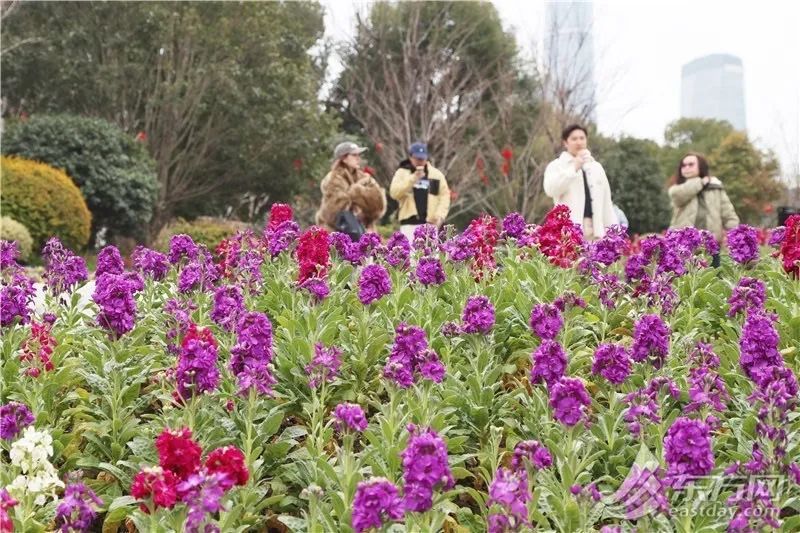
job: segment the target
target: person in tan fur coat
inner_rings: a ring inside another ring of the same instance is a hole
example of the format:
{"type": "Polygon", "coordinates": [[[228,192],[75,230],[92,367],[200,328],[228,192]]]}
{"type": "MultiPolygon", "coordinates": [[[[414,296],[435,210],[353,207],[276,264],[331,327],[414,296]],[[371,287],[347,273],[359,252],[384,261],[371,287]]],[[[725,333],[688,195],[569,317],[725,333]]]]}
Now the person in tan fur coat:
{"type": "Polygon", "coordinates": [[[361,154],[367,149],[350,142],[338,144],[334,151],[334,160],[331,170],[323,179],[321,183],[322,201],[315,217],[316,224],[331,231],[336,231],[335,223],[338,213],[343,210],[350,210],[355,214],[369,232],[375,232],[377,222],[386,211],[386,192],[374,178],[361,170],[361,154]]]}

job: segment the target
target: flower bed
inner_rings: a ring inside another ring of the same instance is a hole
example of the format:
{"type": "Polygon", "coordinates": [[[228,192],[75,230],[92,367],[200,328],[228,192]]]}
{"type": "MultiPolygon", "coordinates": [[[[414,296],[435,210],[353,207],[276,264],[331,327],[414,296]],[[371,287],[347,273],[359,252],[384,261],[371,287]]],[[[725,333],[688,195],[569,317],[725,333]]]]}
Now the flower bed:
{"type": "Polygon", "coordinates": [[[86,308],[70,296],[89,276],[82,259],[52,240],[45,249],[46,313],[30,311],[31,282],[15,262],[13,244],[2,244],[2,389],[0,393],[0,530],[187,531],[591,531],[751,531],[766,528],[800,529],[800,424],[797,381],[800,328],[800,215],[772,235],[776,256],[760,255],[755,231],[745,226],[733,230],[720,269],[707,267],[719,246],[708,233],[687,229],[645,238],[633,253],[622,231],[613,228],[603,240],[586,244],[558,206],[541,226],[528,225],[518,216],[476,219],[463,234],[422,225],[411,243],[398,233],[385,242],[369,234],[356,243],[314,227],[301,233],[288,208],[280,206],[262,235],[244,232],[222,242],[213,253],[183,234],[172,237],[168,254],[140,248],[132,255],[133,270],[126,271],[120,254],[110,246],[98,255],[92,303],[86,308]]]}

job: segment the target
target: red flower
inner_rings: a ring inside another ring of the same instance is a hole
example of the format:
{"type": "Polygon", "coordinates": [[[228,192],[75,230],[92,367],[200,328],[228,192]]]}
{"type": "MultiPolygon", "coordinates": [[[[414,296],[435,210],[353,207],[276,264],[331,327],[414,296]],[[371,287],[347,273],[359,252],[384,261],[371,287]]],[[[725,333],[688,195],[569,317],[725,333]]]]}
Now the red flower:
{"type": "Polygon", "coordinates": [[[175,431],[165,429],[158,437],[155,444],[159,455],[159,463],[161,467],[172,472],[182,481],[200,468],[202,450],[198,444],[192,440],[192,432],[188,427],[175,431]]]}
{"type": "Polygon", "coordinates": [[[512,151],[510,147],[506,147],[501,151],[501,155],[503,159],[507,162],[508,162],[512,159],[513,155],[512,151]]]}
{"type": "Polygon", "coordinates": [[[458,192],[455,190],[451,188],[450,191],[450,195],[451,201],[455,201],[458,197],[458,192]]]}
{"type": "MultiPolygon", "coordinates": [[[[478,156],[476,160],[476,167],[479,171],[483,171],[485,167],[485,163],[482,157],[478,156]]],[[[484,172],[480,172],[481,175],[484,172]]]]}
{"type": "Polygon", "coordinates": [[[20,360],[27,364],[26,375],[34,377],[38,377],[42,371],[52,371],[54,366],[51,360],[51,356],[56,345],[56,340],[51,333],[51,325],[46,322],[38,323],[34,321],[31,325],[31,331],[30,335],[24,342],[21,348],[20,360]]]}
{"type": "Polygon", "coordinates": [[[313,277],[326,277],[329,266],[329,235],[326,230],[317,226],[312,226],[300,236],[296,252],[299,265],[299,274],[298,283],[301,284],[309,279],[313,277]]]}
{"type": "Polygon", "coordinates": [[[375,173],[375,169],[369,166],[365,166],[362,170],[363,170],[363,172],[369,175],[374,177],[375,173]]]}
{"type": "Polygon", "coordinates": [[[795,278],[800,278],[800,214],[793,214],[786,220],[785,225],[786,230],[781,244],[780,253],[782,257],[782,262],[785,272],[795,278]]]}
{"type": "Polygon", "coordinates": [[[135,138],[137,141],[142,142],[146,142],[147,140],[147,134],[143,131],[139,131],[141,132],[138,132],[135,138]]]}
{"type": "MultiPolygon", "coordinates": [[[[180,481],[171,471],[162,469],[161,467],[153,467],[151,468],[146,468],[136,474],[133,480],[131,490],[131,495],[136,498],[142,500],[152,496],[152,500],[156,507],[172,508],[175,504],[177,499],[177,486],[180,481]]],[[[148,512],[147,506],[141,503],[140,507],[144,512],[148,512]]]]}
{"type": "Polygon", "coordinates": [[[501,167],[501,171],[504,176],[508,176],[508,175],[510,171],[510,166],[508,162],[507,161],[503,163],[501,167]]]}
{"type": "Polygon", "coordinates": [[[544,224],[536,229],[534,235],[534,240],[538,245],[541,252],[549,258],[551,263],[564,268],[569,268],[578,257],[583,241],[582,230],[570,220],[570,209],[565,205],[559,204],[548,213],[544,224]]]}
{"type": "Polygon", "coordinates": [[[282,223],[293,219],[293,211],[291,206],[281,203],[274,203],[270,209],[268,229],[273,230],[282,223]]]}
{"type": "Polygon", "coordinates": [[[488,185],[489,183],[488,177],[486,174],[482,173],[480,174],[480,178],[484,185],[488,185]]]}
{"type": "Polygon", "coordinates": [[[494,249],[499,238],[498,225],[497,219],[489,215],[484,215],[479,218],[473,220],[470,224],[466,231],[475,237],[475,244],[476,252],[471,267],[474,276],[477,282],[481,279],[486,271],[492,274],[496,268],[496,261],[494,255],[494,249]]]}
{"type": "Polygon", "coordinates": [[[211,452],[206,460],[205,466],[209,473],[221,473],[226,474],[226,479],[222,484],[226,490],[234,485],[238,485],[243,486],[248,482],[249,474],[245,462],[245,458],[243,452],[234,446],[227,446],[218,448],[211,452]]]}
{"type": "Polygon", "coordinates": [[[303,165],[303,161],[300,159],[294,159],[293,162],[293,166],[295,170],[295,171],[300,172],[302,169],[303,165]]]}
{"type": "Polygon", "coordinates": [[[375,149],[376,153],[381,153],[383,149],[383,145],[381,142],[377,142],[376,144],[375,142],[375,149]]]}

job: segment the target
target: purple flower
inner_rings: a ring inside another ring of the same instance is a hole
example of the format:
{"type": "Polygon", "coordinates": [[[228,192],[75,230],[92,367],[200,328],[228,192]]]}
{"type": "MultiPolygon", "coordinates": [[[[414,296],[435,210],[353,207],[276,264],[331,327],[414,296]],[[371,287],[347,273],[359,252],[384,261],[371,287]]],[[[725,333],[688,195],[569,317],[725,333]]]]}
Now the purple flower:
{"type": "Polygon", "coordinates": [[[586,264],[591,265],[600,264],[605,266],[609,266],[615,262],[625,253],[629,246],[629,243],[625,229],[621,226],[617,225],[613,225],[607,229],[606,234],[600,239],[588,244],[585,250],[586,264]]]}
{"type": "Polygon", "coordinates": [[[360,533],[373,528],[379,529],[387,521],[400,520],[404,514],[403,502],[398,495],[397,487],[389,481],[383,478],[373,478],[367,481],[358,483],[353,503],[352,525],[356,533],[360,533]]]}
{"type": "Polygon", "coordinates": [[[526,229],[526,222],[523,216],[515,211],[505,216],[502,222],[503,231],[506,236],[517,239],[521,237],[526,229]]]}
{"type": "Polygon", "coordinates": [[[758,231],[754,228],[745,224],[741,224],[727,232],[727,241],[729,249],[729,254],[738,264],[746,264],[757,259],[759,254],[758,231]]]}
{"type": "Polygon", "coordinates": [[[381,247],[381,238],[377,233],[369,232],[362,235],[358,241],[357,245],[361,254],[364,258],[369,258],[374,257],[381,247]]]}
{"type": "Polygon", "coordinates": [[[411,433],[407,446],[401,454],[404,472],[405,492],[404,504],[407,511],[418,512],[424,512],[432,508],[432,501],[433,491],[439,487],[450,488],[455,484],[448,464],[447,447],[443,441],[433,429],[421,430],[410,424],[408,428],[411,433]]]}
{"type": "Polygon", "coordinates": [[[475,256],[476,252],[477,237],[470,231],[465,232],[449,240],[443,244],[443,248],[449,260],[455,262],[463,262],[475,256]]]}
{"type": "Polygon", "coordinates": [[[544,340],[552,340],[558,335],[563,325],[563,318],[561,313],[555,305],[549,304],[539,304],[533,307],[530,317],[530,326],[534,333],[544,340]]]}
{"type": "Polygon", "coordinates": [[[56,511],[55,521],[60,530],[64,533],[73,531],[78,532],[84,532],[88,531],[97,515],[97,510],[92,506],[102,506],[103,502],[94,492],[82,483],[75,483],[67,486],[64,493],[64,497],[59,504],[56,511]]]}
{"type": "Polygon", "coordinates": [[[358,281],[359,289],[359,298],[363,305],[368,305],[378,300],[391,292],[392,288],[391,280],[387,271],[382,265],[372,264],[365,267],[362,271],[358,281]]]}
{"type": "Polygon", "coordinates": [[[768,242],[769,245],[775,247],[780,247],[784,239],[786,231],[786,226],[778,226],[780,227],[773,228],[770,232],[768,242]]]}
{"type": "Polygon", "coordinates": [[[342,350],[334,346],[327,348],[321,343],[316,343],[314,348],[315,354],[310,364],[306,365],[305,370],[310,377],[309,384],[310,388],[315,388],[323,382],[332,382],[338,374],[341,363],[340,355],[341,357],[342,350]]]}
{"type": "Polygon", "coordinates": [[[419,354],[416,361],[416,366],[417,370],[423,378],[437,383],[441,383],[445,375],[445,368],[435,351],[429,348],[419,354]]]}
{"type": "Polygon", "coordinates": [[[714,255],[719,253],[720,249],[720,245],[713,233],[707,230],[700,230],[701,235],[703,240],[703,244],[706,251],[709,255],[714,255]]]}
{"type": "Polygon", "coordinates": [[[330,289],[325,278],[317,277],[311,277],[300,284],[299,287],[309,292],[316,302],[320,302],[329,296],[330,292],[330,289]]]}
{"type": "Polygon", "coordinates": [[[238,323],[240,316],[245,312],[243,296],[240,287],[227,285],[218,287],[214,293],[214,302],[211,314],[211,319],[226,331],[232,331],[238,323]]]}
{"type": "Polygon", "coordinates": [[[227,473],[209,473],[203,469],[200,472],[189,475],[187,479],[179,484],[177,489],[180,500],[186,503],[188,511],[185,527],[185,533],[197,533],[201,531],[200,526],[205,519],[207,514],[213,514],[222,510],[221,500],[225,491],[227,473]]]}
{"type": "Polygon", "coordinates": [[[186,293],[198,288],[203,291],[210,290],[214,282],[216,282],[219,276],[216,267],[213,262],[213,259],[207,250],[203,247],[198,249],[196,257],[192,259],[181,269],[178,279],[178,288],[180,292],[186,293]]]}
{"type": "Polygon", "coordinates": [[[0,407],[0,438],[10,441],[14,440],[21,431],[26,427],[34,423],[35,419],[29,408],[25,404],[12,401],[0,407]]]}
{"type": "Polygon", "coordinates": [[[573,426],[582,421],[588,421],[588,416],[587,409],[591,402],[590,398],[581,379],[571,378],[563,378],[550,387],[550,399],[549,403],[553,411],[553,415],[556,420],[567,426],[573,426]]]}
{"type": "Polygon", "coordinates": [[[361,432],[365,430],[367,426],[367,420],[364,411],[358,404],[346,403],[342,403],[337,405],[334,411],[334,424],[338,432],[344,432],[348,431],[361,432]]]}
{"type": "Polygon", "coordinates": [[[635,436],[640,436],[642,422],[649,420],[654,423],[659,423],[661,419],[659,412],[659,395],[665,387],[671,397],[676,400],[680,398],[680,391],[671,379],[660,376],[655,378],[645,387],[628,394],[623,400],[628,406],[624,413],[624,419],[628,426],[629,431],[635,436]]]}
{"type": "Polygon", "coordinates": [[[189,235],[183,234],[176,234],[171,237],[169,247],[169,261],[173,264],[178,264],[184,255],[190,260],[194,260],[198,257],[199,249],[197,245],[189,235]]]}
{"type": "Polygon", "coordinates": [[[513,531],[529,523],[528,518],[527,504],[531,498],[527,481],[527,474],[523,471],[514,471],[503,468],[499,468],[489,488],[489,499],[486,506],[499,505],[508,519],[507,526],[513,531]]]}
{"type": "Polygon", "coordinates": [[[423,224],[417,226],[414,231],[413,240],[412,244],[414,249],[421,252],[424,255],[430,255],[436,250],[437,250],[440,244],[439,233],[437,227],[431,224],[423,224]]]}
{"type": "Polygon", "coordinates": [[[136,303],[133,297],[133,287],[129,280],[123,275],[113,274],[102,274],[96,280],[95,289],[92,296],[93,300],[100,308],[100,312],[97,316],[97,323],[112,332],[119,337],[133,329],[136,317],[137,309],[136,303]]]}
{"type": "Polygon", "coordinates": [[[445,282],[446,277],[439,259],[432,257],[423,257],[417,262],[416,275],[417,279],[424,285],[440,285],[445,282]]]}
{"type": "Polygon", "coordinates": [[[746,375],[754,382],[760,385],[771,372],[768,367],[777,366],[783,366],[783,359],[778,350],[779,336],[774,326],[772,318],[764,314],[758,313],[751,313],[746,318],[740,339],[740,363],[746,375]]]}
{"type": "Polygon", "coordinates": [[[294,220],[287,220],[282,222],[273,230],[265,229],[265,236],[267,240],[268,251],[273,258],[277,256],[282,252],[288,249],[298,238],[300,231],[299,225],[294,220]]]}
{"type": "Polygon", "coordinates": [[[648,467],[642,468],[634,464],[631,470],[614,495],[614,500],[622,502],[625,506],[627,519],[636,520],[653,512],[662,513],[669,516],[669,502],[665,493],[666,486],[663,481],[663,470],[659,469],[654,470],[648,467]]]}
{"type": "Polygon", "coordinates": [[[132,255],[133,264],[136,269],[145,275],[157,281],[159,281],[165,278],[170,266],[167,256],[164,254],[147,248],[143,246],[139,245],[135,249],[132,255]]]}
{"type": "Polygon", "coordinates": [[[495,310],[490,300],[486,296],[478,295],[469,297],[463,310],[461,319],[463,323],[462,331],[465,333],[475,333],[488,334],[491,330],[495,322],[495,310]]]}
{"type": "Polygon", "coordinates": [[[15,269],[19,267],[17,260],[19,257],[18,244],[16,241],[0,240],[0,270],[11,269],[15,269]]]}
{"type": "Polygon", "coordinates": [[[691,368],[689,376],[689,394],[690,404],[684,408],[684,412],[688,413],[702,408],[706,406],[721,412],[726,409],[726,404],[730,399],[725,383],[717,372],[708,367],[702,366],[701,367],[691,368]]]}
{"type": "Polygon", "coordinates": [[[358,243],[353,241],[346,233],[335,232],[330,235],[330,242],[342,259],[354,265],[358,265],[362,263],[364,256],[358,243]]]}
{"type": "Polygon", "coordinates": [[[124,273],[124,263],[121,255],[117,247],[110,245],[100,250],[97,256],[95,275],[97,277],[105,273],[116,274],[118,275],[124,273]]]}
{"type": "Polygon", "coordinates": [[[273,358],[272,337],[272,325],[266,314],[258,312],[248,312],[241,318],[237,330],[237,343],[231,350],[230,369],[237,379],[239,393],[244,395],[252,386],[261,394],[272,394],[272,386],[276,383],[269,366],[273,358]]]}
{"type": "Polygon", "coordinates": [[[669,344],[670,330],[658,314],[648,314],[642,316],[636,323],[634,327],[634,339],[631,351],[631,358],[638,363],[650,358],[655,368],[661,368],[669,352],[669,344]]]}
{"type": "Polygon", "coordinates": [[[689,356],[689,362],[695,366],[705,366],[713,368],[718,368],[720,364],[719,357],[714,353],[713,348],[709,343],[698,342],[692,351],[689,356]]]}
{"type": "Polygon", "coordinates": [[[764,303],[766,296],[766,288],[764,282],[756,278],[742,277],[733,291],[728,301],[730,308],[727,315],[731,317],[744,310],[746,315],[751,311],[759,312],[764,310],[764,303]]]}
{"type": "Polygon", "coordinates": [[[548,387],[559,380],[564,377],[567,365],[567,357],[562,347],[558,342],[550,340],[545,340],[541,344],[534,352],[532,356],[531,383],[539,383],[544,381],[548,387]]]}
{"type": "Polygon", "coordinates": [[[779,520],[780,511],[774,504],[768,486],[761,481],[755,480],[750,482],[726,500],[728,507],[735,508],[735,513],[728,526],[728,531],[732,533],[747,533],[759,531],[766,529],[778,529],[782,526],[779,520]]]}
{"type": "Polygon", "coordinates": [[[592,269],[592,283],[599,288],[598,295],[601,304],[607,308],[616,308],[616,298],[623,292],[621,283],[618,277],[614,274],[603,274],[597,269],[592,269]]]}
{"type": "Polygon", "coordinates": [[[574,293],[574,292],[568,291],[553,301],[553,305],[563,314],[568,307],[575,307],[586,308],[587,304],[585,300],[574,293]]]}
{"type": "Polygon", "coordinates": [[[382,252],[388,264],[396,268],[407,268],[409,265],[409,258],[411,247],[407,237],[400,232],[395,232],[388,240],[382,252]]]}
{"type": "Polygon", "coordinates": [[[393,381],[401,388],[409,388],[414,382],[417,371],[425,378],[438,383],[443,379],[445,370],[436,353],[429,348],[425,333],[421,328],[404,323],[400,323],[396,328],[395,340],[387,363],[384,368],[384,376],[393,381]]]}
{"type": "Polygon", "coordinates": [[[595,350],[592,368],[592,373],[596,375],[600,375],[613,384],[618,385],[624,382],[630,374],[631,370],[631,364],[629,355],[627,351],[623,346],[612,344],[602,344],[595,350]]]}
{"type": "Polygon", "coordinates": [[[547,448],[542,444],[535,440],[528,440],[518,442],[514,449],[511,465],[514,470],[519,470],[525,467],[525,458],[537,469],[542,469],[550,467],[553,461],[552,456],[547,448]]]}
{"type": "Polygon", "coordinates": [[[680,417],[673,422],[668,431],[664,443],[664,451],[667,468],[667,483],[675,488],[683,487],[688,478],[708,475],[714,467],[714,459],[710,429],[704,422],[684,417],[680,417]]]}
{"type": "Polygon", "coordinates": [[[70,250],[64,247],[56,237],[52,237],[47,242],[42,251],[42,256],[45,260],[46,266],[44,277],[53,294],[59,294],[70,289],[77,284],[88,279],[88,273],[84,259],[76,255],[70,250]]]}
{"type": "Polygon", "coordinates": [[[0,289],[0,325],[4,326],[8,326],[12,325],[17,317],[20,317],[20,322],[24,324],[29,322],[30,318],[30,304],[32,303],[35,292],[32,280],[25,276],[21,270],[15,272],[9,284],[4,283],[0,289]]]}
{"type": "Polygon", "coordinates": [[[220,378],[217,363],[218,356],[217,345],[212,333],[208,328],[201,328],[192,323],[189,327],[186,335],[183,340],[178,362],[176,373],[178,392],[182,398],[189,398],[195,393],[202,393],[216,389],[220,378]]]}

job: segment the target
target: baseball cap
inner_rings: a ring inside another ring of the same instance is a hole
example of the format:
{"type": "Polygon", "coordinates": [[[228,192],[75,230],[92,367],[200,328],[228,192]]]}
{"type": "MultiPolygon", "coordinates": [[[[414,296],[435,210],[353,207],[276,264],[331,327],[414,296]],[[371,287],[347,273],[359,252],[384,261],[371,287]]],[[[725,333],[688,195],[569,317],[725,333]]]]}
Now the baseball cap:
{"type": "Polygon", "coordinates": [[[410,155],[419,159],[428,159],[428,154],[427,145],[421,142],[417,142],[412,144],[409,148],[409,153],[410,155]]]}
{"type": "Polygon", "coordinates": [[[334,159],[340,159],[350,154],[360,154],[367,150],[367,148],[358,146],[356,143],[350,142],[342,142],[335,147],[334,154],[334,159]]]}

